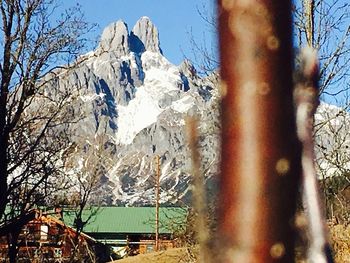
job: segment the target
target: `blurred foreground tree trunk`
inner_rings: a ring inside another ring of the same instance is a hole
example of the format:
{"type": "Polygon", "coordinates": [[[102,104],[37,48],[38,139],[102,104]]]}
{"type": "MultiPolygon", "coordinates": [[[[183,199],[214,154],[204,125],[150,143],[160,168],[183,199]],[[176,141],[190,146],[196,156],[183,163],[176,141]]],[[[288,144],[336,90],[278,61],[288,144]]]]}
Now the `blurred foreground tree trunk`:
{"type": "Polygon", "coordinates": [[[220,262],[294,262],[294,221],[301,170],[300,142],[297,138],[293,102],[293,84],[292,75],[293,67],[291,1],[251,0],[240,1],[218,0],[218,10],[221,70],[222,110],[222,156],[220,184],[218,235],[220,262]]]}

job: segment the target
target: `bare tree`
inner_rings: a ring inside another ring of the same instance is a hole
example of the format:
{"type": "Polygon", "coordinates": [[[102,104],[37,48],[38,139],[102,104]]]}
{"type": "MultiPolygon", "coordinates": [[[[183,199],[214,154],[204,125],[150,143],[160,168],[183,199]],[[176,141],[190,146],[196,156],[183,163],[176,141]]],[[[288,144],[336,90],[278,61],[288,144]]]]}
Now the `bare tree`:
{"type": "MultiPolygon", "coordinates": [[[[68,71],[76,66],[76,58],[83,48],[86,42],[82,35],[91,29],[84,20],[78,6],[64,11],[61,15],[57,15],[59,2],[55,0],[0,0],[1,29],[0,82],[0,212],[1,226],[5,226],[8,221],[25,215],[28,210],[48,195],[52,194],[52,190],[58,185],[64,188],[65,182],[61,172],[63,167],[61,159],[64,149],[68,146],[67,123],[73,120],[73,112],[69,104],[74,99],[72,90],[61,89],[58,83],[58,78],[64,78],[68,71]],[[66,64],[60,70],[56,64],[66,64]]],[[[10,262],[14,262],[18,247],[16,243],[21,225],[9,233],[11,248],[9,252],[10,262]]]]}
{"type": "Polygon", "coordinates": [[[194,60],[195,65],[199,70],[200,75],[212,75],[214,71],[218,76],[218,69],[219,65],[218,54],[217,29],[216,15],[215,8],[209,8],[207,4],[203,4],[197,7],[197,12],[201,18],[204,24],[207,31],[202,33],[202,39],[198,40],[193,33],[192,29],[188,32],[191,46],[191,54],[194,60]]]}
{"type": "MultiPolygon", "coordinates": [[[[44,205],[49,208],[55,208],[55,215],[60,217],[64,222],[75,229],[74,234],[68,237],[72,248],[70,255],[69,262],[97,262],[101,248],[99,244],[92,242],[87,242],[84,230],[87,225],[96,218],[100,209],[99,205],[101,201],[99,191],[104,182],[103,179],[104,175],[111,172],[113,165],[112,153],[104,148],[108,141],[104,135],[96,135],[94,139],[90,140],[86,140],[86,144],[82,145],[71,143],[60,156],[62,162],[64,177],[64,184],[62,187],[54,186],[50,195],[40,195],[45,197],[44,205]]],[[[101,255],[105,257],[106,253],[101,255]]]]}
{"type": "Polygon", "coordinates": [[[315,146],[317,170],[318,176],[321,180],[322,187],[326,208],[328,218],[333,217],[344,219],[348,217],[343,206],[349,203],[341,193],[346,187],[350,185],[348,166],[349,168],[348,150],[350,139],[347,134],[349,118],[348,112],[349,102],[348,98],[349,86],[348,82],[349,78],[348,67],[350,59],[350,4],[345,1],[335,0],[328,1],[312,0],[305,0],[296,5],[295,14],[295,28],[299,46],[311,46],[317,50],[320,63],[320,87],[319,94],[323,100],[338,104],[338,108],[323,103],[316,114],[314,129],[315,146]]]}
{"type": "Polygon", "coordinates": [[[339,223],[345,223],[350,221],[350,199],[346,189],[349,189],[350,183],[350,160],[349,156],[350,152],[350,139],[348,131],[350,127],[350,116],[346,108],[341,108],[329,105],[323,105],[324,109],[320,110],[316,115],[315,140],[317,144],[316,147],[317,152],[316,159],[317,168],[321,182],[321,187],[325,203],[327,218],[335,219],[339,223]]]}
{"type": "Polygon", "coordinates": [[[73,185],[72,204],[75,209],[75,225],[78,233],[82,232],[84,227],[88,222],[97,212],[95,210],[87,215],[83,213],[85,209],[92,205],[97,206],[100,201],[96,195],[101,184],[101,179],[111,168],[113,164],[112,160],[105,150],[103,149],[105,141],[103,141],[103,136],[96,136],[95,140],[89,144],[84,157],[83,157],[81,169],[76,173],[76,183],[75,188],[73,185]]]}
{"type": "Polygon", "coordinates": [[[320,87],[319,94],[326,99],[331,99],[340,103],[349,89],[348,78],[349,77],[348,66],[350,59],[350,5],[347,1],[335,0],[326,1],[322,0],[303,0],[296,3],[294,15],[295,19],[295,32],[298,40],[297,45],[300,47],[308,45],[314,48],[318,51],[318,55],[320,63],[320,87]]]}

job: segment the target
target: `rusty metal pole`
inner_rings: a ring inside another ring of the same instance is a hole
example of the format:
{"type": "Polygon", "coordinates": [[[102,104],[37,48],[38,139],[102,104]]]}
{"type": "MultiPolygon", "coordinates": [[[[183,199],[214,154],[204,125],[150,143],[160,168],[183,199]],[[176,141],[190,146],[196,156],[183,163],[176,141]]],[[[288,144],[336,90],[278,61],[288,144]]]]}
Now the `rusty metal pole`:
{"type": "Polygon", "coordinates": [[[220,43],[222,107],[222,153],[220,185],[218,231],[217,235],[219,248],[218,262],[242,262],[246,263],[273,262],[294,262],[294,220],[297,192],[301,170],[300,165],[300,143],[297,139],[294,114],[292,72],[293,68],[292,37],[291,2],[287,0],[283,1],[263,0],[218,0],[219,36],[220,43]]]}

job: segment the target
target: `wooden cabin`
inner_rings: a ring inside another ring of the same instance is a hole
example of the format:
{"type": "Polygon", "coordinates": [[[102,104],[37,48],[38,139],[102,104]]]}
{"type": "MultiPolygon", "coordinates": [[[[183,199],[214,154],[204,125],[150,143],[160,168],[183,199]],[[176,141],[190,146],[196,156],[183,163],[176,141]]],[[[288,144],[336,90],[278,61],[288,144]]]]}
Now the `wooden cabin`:
{"type": "MultiPolygon", "coordinates": [[[[66,262],[71,261],[73,252],[83,258],[91,254],[92,250],[94,255],[96,247],[99,247],[98,242],[84,233],[78,235],[75,229],[65,224],[54,215],[48,213],[44,213],[38,210],[30,210],[27,216],[28,221],[21,230],[18,241],[19,248],[18,257],[18,262],[32,262],[53,261],[66,262]],[[79,250],[74,251],[75,244],[79,243],[79,250]]],[[[8,257],[8,247],[7,236],[0,236],[0,258],[2,262],[8,257]]],[[[13,221],[11,224],[15,224],[13,221]]]]}
{"type": "MultiPolygon", "coordinates": [[[[32,210],[28,212],[27,221],[21,231],[19,239],[19,247],[18,262],[41,262],[45,261],[60,262],[69,262],[73,254],[77,253],[74,249],[74,244],[79,243],[79,254],[82,258],[81,262],[84,262],[84,257],[92,255],[100,259],[99,262],[104,262],[112,257],[119,258],[128,255],[135,255],[141,253],[147,253],[156,250],[156,220],[154,207],[94,207],[83,211],[82,221],[86,223],[81,234],[77,236],[74,210],[65,208],[61,211],[42,212],[38,210],[32,210]],[[110,255],[110,247],[115,252],[110,255]]],[[[158,250],[163,250],[175,247],[179,244],[174,240],[175,232],[186,224],[187,210],[183,208],[175,207],[160,207],[159,212],[158,250]]],[[[0,235],[0,262],[6,259],[8,252],[7,237],[0,235]]]]}

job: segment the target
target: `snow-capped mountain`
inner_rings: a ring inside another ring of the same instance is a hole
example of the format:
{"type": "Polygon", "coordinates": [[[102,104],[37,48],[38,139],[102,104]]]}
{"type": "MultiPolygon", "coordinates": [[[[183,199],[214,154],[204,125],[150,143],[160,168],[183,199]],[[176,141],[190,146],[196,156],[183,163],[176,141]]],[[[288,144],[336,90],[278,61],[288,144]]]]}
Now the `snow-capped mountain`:
{"type": "MultiPolygon", "coordinates": [[[[216,76],[203,77],[198,75],[193,65],[186,60],[179,66],[173,65],[164,56],[160,47],[158,31],[148,17],[141,17],[130,32],[123,20],[113,23],[103,30],[98,48],[80,57],[81,62],[78,67],[51,84],[56,85],[63,90],[73,90],[73,97],[70,110],[82,117],[80,121],[69,126],[73,148],[65,157],[66,174],[73,177],[79,175],[88,183],[91,177],[97,177],[97,189],[94,195],[95,202],[107,204],[145,205],[155,203],[155,156],[159,154],[161,162],[161,202],[175,203],[188,198],[190,193],[191,169],[191,161],[186,134],[185,118],[189,115],[199,118],[199,137],[203,171],[209,186],[217,171],[219,148],[219,113],[218,106],[219,96],[216,76]]],[[[319,177],[331,176],[347,172],[350,167],[350,138],[344,127],[350,124],[348,112],[322,102],[315,117],[316,123],[315,134],[317,146],[316,150],[319,177]]]]}
{"type": "Polygon", "coordinates": [[[209,180],[217,169],[218,156],[218,108],[217,103],[219,95],[215,85],[215,77],[202,78],[197,74],[195,68],[186,60],[179,66],[171,64],[162,54],[157,29],[148,17],[141,17],[130,32],[123,20],[113,23],[104,29],[98,47],[80,58],[81,62],[78,68],[67,77],[59,81],[62,88],[74,87],[77,99],[74,103],[74,111],[81,113],[85,117],[71,128],[74,132],[72,138],[77,146],[68,163],[67,173],[71,174],[82,173],[89,150],[100,147],[99,154],[104,160],[103,169],[99,171],[100,188],[98,192],[104,203],[111,204],[121,203],[128,204],[149,204],[154,202],[155,155],[159,155],[161,160],[161,201],[175,202],[188,195],[191,170],[189,150],[187,146],[185,130],[185,116],[194,114],[200,121],[200,146],[202,151],[203,167],[209,180]]]}

